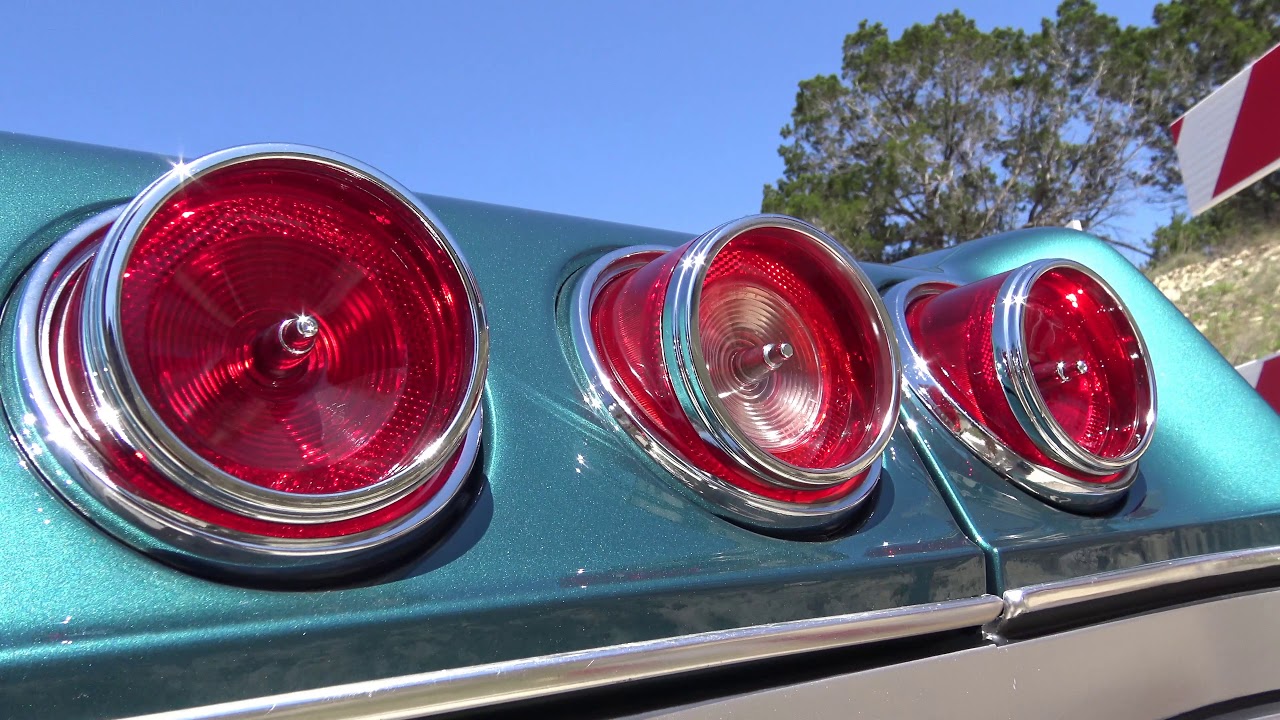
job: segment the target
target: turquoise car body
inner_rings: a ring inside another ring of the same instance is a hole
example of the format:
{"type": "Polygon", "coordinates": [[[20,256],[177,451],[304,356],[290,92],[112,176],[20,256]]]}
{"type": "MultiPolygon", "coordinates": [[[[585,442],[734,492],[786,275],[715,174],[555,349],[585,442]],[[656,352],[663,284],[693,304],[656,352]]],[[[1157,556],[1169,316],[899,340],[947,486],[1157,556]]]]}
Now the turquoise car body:
{"type": "MultiPolygon", "coordinates": [[[[563,305],[574,274],[607,251],[631,245],[679,245],[692,235],[423,195],[465,253],[484,295],[491,332],[491,364],[485,391],[480,495],[446,538],[390,571],[343,586],[277,588],[239,585],[184,573],[116,541],[70,508],[31,469],[14,443],[0,443],[0,588],[0,715],[44,717],[120,717],[434,671],[718,631],[983,597],[1165,561],[1280,545],[1280,420],[1181,314],[1125,259],[1093,236],[1065,229],[1032,229],[980,240],[894,265],[863,265],[881,291],[910,276],[937,274],[967,282],[1043,258],[1075,259],[1096,271],[1118,291],[1147,339],[1159,391],[1159,425],[1134,487],[1121,507],[1094,515],[1070,514],[1039,501],[1003,480],[928,418],[900,424],[884,456],[884,474],[865,521],[846,533],[808,542],[770,537],[716,518],[672,488],[661,469],[587,403],[578,380],[579,362],[568,342],[563,305]]],[[[97,212],[126,202],[171,165],[163,156],[0,133],[0,290],[7,298],[30,263],[63,233],[97,212]]],[[[919,656],[991,642],[976,630],[912,649],[919,656]]],[[[25,391],[6,346],[0,355],[6,397],[25,391]]]]}

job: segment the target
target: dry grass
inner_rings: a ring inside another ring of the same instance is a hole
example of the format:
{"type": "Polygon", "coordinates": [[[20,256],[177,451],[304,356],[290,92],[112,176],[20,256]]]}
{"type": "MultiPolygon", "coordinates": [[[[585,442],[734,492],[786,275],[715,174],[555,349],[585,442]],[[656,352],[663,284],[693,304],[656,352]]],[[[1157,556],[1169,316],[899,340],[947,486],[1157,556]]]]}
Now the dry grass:
{"type": "Polygon", "coordinates": [[[1273,232],[1246,239],[1228,249],[1220,249],[1213,257],[1193,252],[1173,257],[1146,271],[1154,283],[1196,326],[1231,363],[1238,364],[1280,351],[1280,233],[1273,232]]]}

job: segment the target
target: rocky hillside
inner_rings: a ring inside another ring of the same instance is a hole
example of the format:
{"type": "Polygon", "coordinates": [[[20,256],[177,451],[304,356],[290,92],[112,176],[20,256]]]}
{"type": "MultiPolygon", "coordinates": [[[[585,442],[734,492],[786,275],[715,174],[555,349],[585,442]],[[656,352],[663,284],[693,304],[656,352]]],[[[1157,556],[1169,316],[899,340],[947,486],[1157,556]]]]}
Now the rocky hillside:
{"type": "Polygon", "coordinates": [[[1148,275],[1159,288],[1233,364],[1239,364],[1280,351],[1280,234],[1275,234],[1211,255],[1200,254],[1183,256],[1148,270],[1148,275]]]}

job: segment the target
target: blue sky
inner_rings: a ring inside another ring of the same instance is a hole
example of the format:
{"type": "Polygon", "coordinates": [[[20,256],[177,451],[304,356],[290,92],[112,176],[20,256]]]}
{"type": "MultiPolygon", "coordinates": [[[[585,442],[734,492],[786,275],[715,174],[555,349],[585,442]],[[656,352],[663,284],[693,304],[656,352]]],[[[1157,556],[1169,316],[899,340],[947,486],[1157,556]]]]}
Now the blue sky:
{"type": "MultiPolygon", "coordinates": [[[[256,141],[288,141],[322,146],[364,160],[419,191],[692,232],[759,210],[762,186],[781,175],[778,130],[788,121],[798,80],[838,70],[842,38],[864,18],[882,21],[894,33],[957,7],[956,1],[860,2],[640,2],[356,3],[302,2],[28,3],[6,0],[0,32],[0,129],[192,157],[219,148],[256,141]]],[[[988,0],[958,5],[984,28],[1000,25],[1034,26],[1056,6],[1055,0],[988,0]]],[[[1126,23],[1147,24],[1153,1],[1099,0],[1100,8],[1126,23]]],[[[1163,217],[1146,211],[1129,222],[1141,232],[1163,217]]]]}

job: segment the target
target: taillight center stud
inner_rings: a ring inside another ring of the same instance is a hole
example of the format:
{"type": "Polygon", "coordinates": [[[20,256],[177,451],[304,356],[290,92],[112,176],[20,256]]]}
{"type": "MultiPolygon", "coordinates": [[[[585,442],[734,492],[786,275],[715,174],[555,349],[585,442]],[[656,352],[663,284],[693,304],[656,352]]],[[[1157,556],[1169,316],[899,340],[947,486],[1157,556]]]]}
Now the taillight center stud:
{"type": "Polygon", "coordinates": [[[293,355],[306,355],[314,348],[316,339],[320,329],[319,323],[312,317],[306,314],[301,314],[296,317],[284,321],[278,326],[277,337],[284,350],[293,355]]]}
{"type": "Polygon", "coordinates": [[[784,342],[768,343],[761,347],[748,348],[738,353],[734,359],[736,374],[743,389],[748,389],[756,385],[794,356],[794,349],[791,344],[784,342]]]}
{"type": "Polygon", "coordinates": [[[320,325],[316,319],[304,313],[283,321],[266,331],[259,338],[254,356],[255,367],[262,375],[273,380],[280,380],[305,364],[316,346],[320,331],[320,325]]]}
{"type": "Polygon", "coordinates": [[[1032,366],[1032,374],[1037,381],[1050,381],[1054,379],[1065,384],[1075,377],[1081,377],[1087,374],[1090,369],[1088,363],[1083,360],[1078,360],[1074,363],[1066,361],[1046,362],[1038,363],[1032,366]]]}

